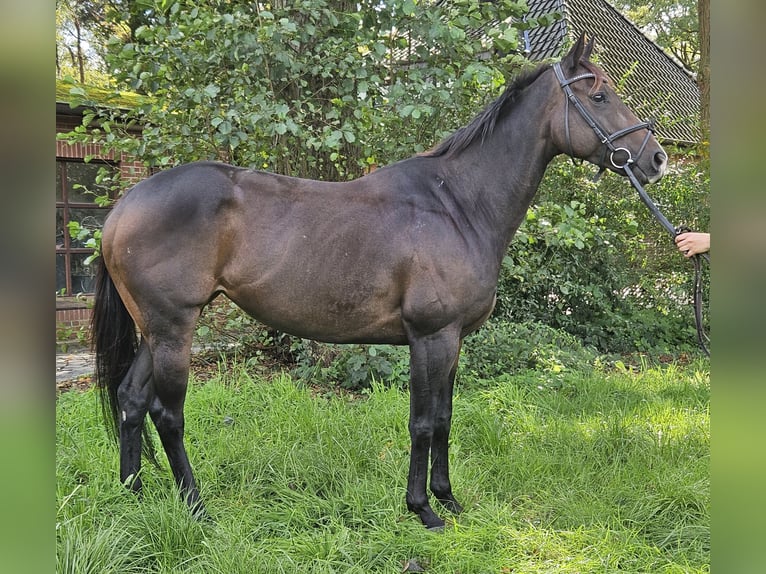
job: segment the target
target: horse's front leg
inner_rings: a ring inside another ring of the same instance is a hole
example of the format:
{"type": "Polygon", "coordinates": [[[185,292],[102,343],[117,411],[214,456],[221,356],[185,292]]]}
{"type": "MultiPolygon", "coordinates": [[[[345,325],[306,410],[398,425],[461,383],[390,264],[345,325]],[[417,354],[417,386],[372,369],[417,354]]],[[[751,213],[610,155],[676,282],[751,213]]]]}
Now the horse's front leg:
{"type": "Polygon", "coordinates": [[[449,438],[451,425],[453,388],[458,364],[460,344],[457,353],[449,373],[448,383],[437,397],[433,436],[431,443],[431,480],[430,485],[432,493],[447,510],[455,514],[462,512],[462,507],[454,497],[449,476],[449,438]]]}
{"type": "MultiPolygon", "coordinates": [[[[446,437],[442,436],[445,430],[443,424],[437,425],[438,406],[445,394],[451,392],[451,373],[455,364],[460,344],[458,328],[448,327],[434,334],[422,335],[410,331],[410,415],[409,428],[411,440],[411,456],[406,499],[408,509],[418,514],[425,527],[432,529],[443,527],[445,522],[435,514],[429,503],[426,488],[429,455],[435,435],[439,444],[437,449],[438,461],[436,474],[438,483],[447,469],[443,464],[442,449],[446,457],[446,437]]],[[[438,496],[444,496],[445,492],[439,492],[438,496]]],[[[446,432],[450,431],[447,424],[446,432]]],[[[447,478],[447,490],[449,485],[447,478]]]]}

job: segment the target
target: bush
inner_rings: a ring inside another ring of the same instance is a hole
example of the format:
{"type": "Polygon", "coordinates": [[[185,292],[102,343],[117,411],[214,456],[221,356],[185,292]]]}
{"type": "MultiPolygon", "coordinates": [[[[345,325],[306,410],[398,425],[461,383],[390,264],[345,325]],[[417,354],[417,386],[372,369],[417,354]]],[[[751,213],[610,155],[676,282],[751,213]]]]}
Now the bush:
{"type": "MultiPolygon", "coordinates": [[[[693,312],[689,306],[693,279],[692,270],[625,180],[613,174],[604,176],[597,185],[589,180],[593,167],[573,167],[562,158],[552,163],[542,183],[536,203],[530,209],[510,247],[501,272],[495,317],[515,322],[540,322],[557,329],[562,329],[603,352],[665,352],[678,349],[691,350],[695,345],[693,312]]],[[[650,189],[656,202],[670,220],[701,230],[707,229],[709,205],[706,194],[707,182],[706,166],[697,162],[693,156],[677,156],[670,174],[650,189]]],[[[704,283],[707,291],[710,276],[706,273],[704,283]]]]}
{"type": "Polygon", "coordinates": [[[575,337],[565,331],[556,329],[541,323],[528,322],[515,324],[502,320],[490,320],[475,333],[466,337],[461,362],[461,374],[473,379],[494,379],[503,375],[511,375],[530,370],[535,370],[556,374],[566,370],[590,369],[600,356],[594,349],[586,347],[575,337]]]}
{"type": "Polygon", "coordinates": [[[409,362],[407,348],[383,345],[332,345],[295,337],[275,330],[253,319],[228,299],[222,298],[213,303],[202,316],[196,331],[195,344],[198,348],[211,349],[223,355],[233,355],[246,361],[273,369],[283,369],[291,371],[296,377],[308,382],[320,382],[324,384],[339,385],[344,389],[358,390],[370,388],[374,381],[402,387],[407,385],[409,374],[409,362]]]}
{"type": "Polygon", "coordinates": [[[295,347],[296,363],[293,374],[305,381],[315,381],[322,384],[339,385],[343,388],[351,390],[359,390],[371,388],[373,381],[406,389],[409,379],[409,356],[407,347],[383,345],[330,345],[302,339],[295,347]]]}
{"type": "MultiPolygon", "coordinates": [[[[203,315],[198,326],[195,342],[198,348],[215,350],[222,356],[234,356],[252,367],[257,365],[273,370],[284,369],[307,384],[330,387],[339,386],[344,389],[358,391],[371,388],[374,382],[405,389],[409,382],[409,352],[407,346],[375,345],[334,345],[298,338],[273,330],[249,317],[233,303],[223,298],[214,303],[203,315]]],[[[577,370],[591,367],[599,356],[595,349],[586,346],[576,337],[563,330],[534,322],[515,323],[496,319],[487,322],[482,328],[465,339],[460,364],[460,375],[469,379],[489,379],[502,375],[534,370],[556,374],[565,370],[577,370]]]]}

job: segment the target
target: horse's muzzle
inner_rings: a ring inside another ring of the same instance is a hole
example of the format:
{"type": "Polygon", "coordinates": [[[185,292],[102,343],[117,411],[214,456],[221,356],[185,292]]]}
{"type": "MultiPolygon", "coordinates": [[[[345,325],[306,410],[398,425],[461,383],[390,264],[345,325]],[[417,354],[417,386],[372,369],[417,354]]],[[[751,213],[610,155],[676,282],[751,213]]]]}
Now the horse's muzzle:
{"type": "Polygon", "coordinates": [[[663,151],[657,151],[652,157],[652,173],[647,175],[647,181],[650,183],[654,183],[663,177],[667,169],[668,155],[663,151]]]}

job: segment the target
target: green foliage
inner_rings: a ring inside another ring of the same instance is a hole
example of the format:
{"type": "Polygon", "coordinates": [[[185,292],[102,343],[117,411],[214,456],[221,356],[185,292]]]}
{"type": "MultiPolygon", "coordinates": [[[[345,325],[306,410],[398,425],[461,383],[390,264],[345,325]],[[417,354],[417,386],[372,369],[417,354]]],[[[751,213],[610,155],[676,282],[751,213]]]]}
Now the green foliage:
{"type": "Polygon", "coordinates": [[[697,0],[610,0],[610,2],[648,35],[667,51],[672,54],[689,70],[697,70],[700,54],[698,17],[697,10],[697,0]]]}
{"type": "MultiPolygon", "coordinates": [[[[522,62],[518,56],[501,56],[516,45],[519,30],[549,21],[504,23],[507,17],[523,14],[524,2],[463,0],[434,5],[408,0],[381,3],[307,0],[291,3],[197,3],[169,0],[149,4],[129,41],[113,40],[107,62],[120,87],[141,92],[133,107],[102,106],[86,113],[82,126],[67,136],[70,141],[98,141],[109,149],[138,156],[149,165],[162,167],[207,158],[316,179],[344,179],[359,176],[369,169],[420,152],[468,120],[503,87],[505,77],[522,62]],[[493,19],[503,22],[483,36],[469,33],[493,19]],[[141,139],[130,130],[142,124],[141,139]]],[[[510,247],[501,272],[496,317],[515,323],[541,323],[570,333],[601,352],[659,352],[694,349],[693,315],[689,306],[692,267],[681,257],[623,178],[606,174],[597,185],[587,181],[590,168],[574,167],[562,159],[551,164],[536,200],[510,247]]],[[[252,340],[255,357],[272,357],[275,351],[307,373],[316,368],[334,370],[333,378],[351,386],[397,377],[399,358],[365,347],[333,351],[266,332],[236,310],[225,320],[237,333],[248,332],[244,340],[232,341],[245,350],[252,340]]],[[[709,167],[692,153],[677,152],[669,175],[648,190],[671,221],[709,230],[709,167]]],[[[97,105],[82,87],[72,86],[72,105],[97,105]]],[[[197,335],[209,339],[227,329],[212,331],[203,323],[197,335]]],[[[125,13],[122,20],[136,22],[135,13],[125,13]]],[[[84,237],[98,249],[98,236],[84,237]]],[[[71,228],[79,236],[87,230],[71,228]]]]}
{"type": "Polygon", "coordinates": [[[99,227],[89,225],[76,221],[72,220],[68,222],[68,230],[71,238],[81,243],[82,247],[94,249],[94,252],[84,260],[84,265],[90,265],[100,254],[100,250],[102,231],[99,227]]]}
{"type": "MultiPolygon", "coordinates": [[[[593,166],[575,167],[562,157],[552,163],[542,183],[537,199],[511,244],[501,272],[495,316],[515,322],[538,321],[578,336],[585,344],[606,352],[693,350],[696,340],[692,310],[689,306],[693,275],[692,267],[679,253],[666,234],[623,178],[608,173],[596,184],[589,179],[593,172],[593,166]]],[[[670,174],[648,190],[670,221],[699,230],[707,230],[709,223],[709,174],[707,166],[692,154],[678,153],[674,158],[670,174]]],[[[706,291],[710,277],[705,275],[706,291]]]]}
{"type": "Polygon", "coordinates": [[[319,380],[329,387],[338,386],[345,389],[356,390],[370,389],[377,382],[402,388],[406,387],[409,379],[409,356],[406,348],[384,345],[332,345],[294,337],[274,330],[251,318],[229,300],[222,298],[212,304],[202,315],[195,334],[195,343],[198,348],[213,349],[223,355],[243,360],[251,369],[285,369],[307,384],[316,384],[319,380]]]}
{"type": "Polygon", "coordinates": [[[80,348],[87,348],[89,341],[89,330],[87,326],[83,325],[74,326],[59,322],[56,326],[56,344],[57,350],[63,353],[67,353],[71,347],[80,348]]]}
{"type": "MultiPolygon", "coordinates": [[[[469,119],[504,84],[503,70],[518,57],[507,56],[518,44],[519,18],[527,8],[522,1],[486,2],[471,0],[426,5],[412,0],[397,0],[385,3],[309,0],[287,3],[200,3],[181,0],[154,4],[150,24],[138,27],[131,42],[113,38],[107,63],[120,86],[147,95],[139,107],[102,114],[100,125],[91,135],[84,126],[70,136],[73,140],[95,136],[100,142],[139,157],[151,166],[168,166],[200,159],[217,159],[291,175],[336,180],[358,176],[374,164],[385,164],[422,150],[469,119]],[[125,128],[137,124],[144,126],[141,139],[131,138],[125,128]],[[472,32],[492,21],[499,22],[482,37],[472,32]],[[514,15],[516,23],[505,22],[514,15]]],[[[87,104],[84,91],[73,88],[72,103],[87,104]]]]}
{"type": "Polygon", "coordinates": [[[514,324],[499,320],[490,320],[476,332],[464,340],[460,374],[461,378],[478,379],[494,379],[498,377],[522,373],[532,370],[556,376],[566,371],[577,370],[586,370],[598,362],[599,355],[595,350],[584,347],[579,339],[561,330],[557,330],[541,323],[524,323],[514,324]]]}
{"type": "Polygon", "coordinates": [[[294,346],[296,363],[293,373],[296,377],[315,384],[320,381],[325,385],[339,385],[343,388],[353,390],[370,389],[376,382],[401,388],[406,388],[409,380],[409,355],[406,347],[383,345],[327,345],[306,340],[302,340],[294,346]]]}

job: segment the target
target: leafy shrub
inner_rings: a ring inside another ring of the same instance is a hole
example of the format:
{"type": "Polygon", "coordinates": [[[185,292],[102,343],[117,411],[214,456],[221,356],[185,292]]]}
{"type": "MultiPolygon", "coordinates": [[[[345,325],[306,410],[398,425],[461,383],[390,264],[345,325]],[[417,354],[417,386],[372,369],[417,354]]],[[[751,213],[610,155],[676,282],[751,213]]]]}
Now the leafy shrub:
{"type": "Polygon", "coordinates": [[[332,345],[291,336],[273,329],[253,319],[227,298],[218,299],[203,313],[196,330],[195,343],[197,347],[212,348],[224,355],[233,354],[250,362],[277,369],[282,368],[290,370],[301,380],[340,385],[344,388],[358,390],[370,387],[374,381],[405,387],[408,381],[409,364],[407,348],[382,345],[332,345]]]}
{"type": "Polygon", "coordinates": [[[82,325],[74,326],[59,322],[56,326],[56,342],[57,350],[63,353],[67,353],[72,348],[87,348],[90,334],[89,329],[87,325],[82,325]]]}
{"type": "Polygon", "coordinates": [[[147,165],[165,167],[206,157],[313,179],[344,180],[363,174],[374,164],[385,164],[425,149],[468,120],[502,87],[505,71],[524,62],[517,52],[523,29],[549,25],[561,15],[547,15],[521,20],[527,6],[522,1],[433,3],[420,10],[412,0],[333,2],[321,0],[269,3],[211,3],[171,0],[146,9],[127,2],[108,12],[119,26],[140,23],[127,40],[113,38],[104,57],[108,72],[118,87],[143,94],[133,109],[107,112],[75,84],[71,90],[73,106],[83,104],[98,110],[99,128],[91,129],[95,112],[86,114],[83,124],[69,134],[70,141],[99,139],[101,144],[141,158],[147,165]],[[132,137],[124,127],[135,121],[143,126],[141,139],[132,137]],[[486,37],[473,33],[488,22],[494,22],[486,37]],[[392,59],[418,63],[392,66],[392,59]]]}
{"type": "MultiPolygon", "coordinates": [[[[409,381],[409,352],[406,346],[374,345],[333,345],[290,336],[270,329],[251,318],[227,299],[213,305],[203,316],[197,330],[197,344],[216,348],[223,354],[233,354],[254,364],[290,370],[293,375],[306,383],[324,386],[335,386],[356,391],[370,388],[374,382],[406,389],[409,381]]],[[[466,338],[461,357],[460,375],[469,379],[490,379],[501,375],[537,370],[555,374],[567,370],[574,370],[591,366],[598,356],[594,349],[585,347],[577,338],[563,330],[532,322],[518,324],[503,320],[491,320],[478,331],[466,338]]]]}
{"type": "Polygon", "coordinates": [[[203,313],[197,325],[194,342],[196,347],[215,350],[223,354],[231,354],[272,367],[292,365],[295,361],[293,348],[297,339],[267,326],[255,320],[227,298],[221,297],[213,302],[203,313]]]}
{"type": "Polygon", "coordinates": [[[544,324],[531,322],[521,323],[513,323],[502,320],[490,320],[477,331],[466,338],[461,359],[461,373],[473,378],[484,379],[493,379],[503,375],[514,374],[530,370],[537,370],[557,373],[567,370],[587,369],[593,365],[599,355],[594,349],[586,347],[574,336],[562,330],[553,328],[544,324]]]}
{"type": "MultiPolygon", "coordinates": [[[[552,163],[542,183],[537,202],[529,211],[510,247],[501,272],[495,317],[517,322],[541,322],[579,337],[584,343],[605,352],[665,352],[672,349],[690,350],[695,344],[693,313],[689,306],[692,283],[691,266],[683,258],[626,181],[616,175],[605,175],[597,185],[589,180],[593,167],[574,167],[562,158],[552,163]]],[[[708,229],[707,168],[688,156],[677,156],[671,174],[650,189],[656,202],[670,220],[701,230],[708,229]]],[[[706,276],[704,282],[706,289],[710,279],[706,276]]]]}
{"type": "Polygon", "coordinates": [[[407,347],[382,345],[329,345],[306,340],[302,340],[295,348],[296,365],[292,372],[302,380],[316,381],[326,384],[338,384],[343,388],[357,390],[370,388],[373,382],[382,382],[393,386],[406,387],[409,380],[409,356],[407,347]]]}

